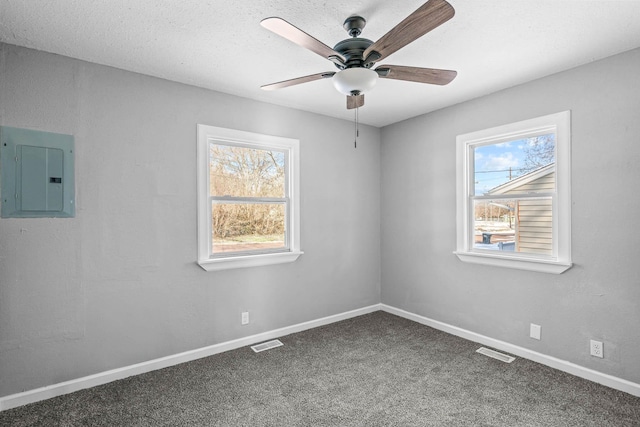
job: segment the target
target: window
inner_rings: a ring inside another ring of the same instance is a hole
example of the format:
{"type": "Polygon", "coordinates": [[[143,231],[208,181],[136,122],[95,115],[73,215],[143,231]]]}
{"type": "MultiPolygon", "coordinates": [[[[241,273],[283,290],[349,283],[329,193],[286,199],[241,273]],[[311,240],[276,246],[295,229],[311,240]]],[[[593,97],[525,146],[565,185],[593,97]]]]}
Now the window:
{"type": "Polygon", "coordinates": [[[559,274],[571,267],[570,238],[570,111],[537,118],[458,136],[457,141],[457,255],[462,261],[559,274]]]}
{"type": "Polygon", "coordinates": [[[300,248],[299,179],[299,141],[295,140],[203,125],[198,126],[198,264],[207,271],[281,263],[295,261],[301,253],[300,248]]]}

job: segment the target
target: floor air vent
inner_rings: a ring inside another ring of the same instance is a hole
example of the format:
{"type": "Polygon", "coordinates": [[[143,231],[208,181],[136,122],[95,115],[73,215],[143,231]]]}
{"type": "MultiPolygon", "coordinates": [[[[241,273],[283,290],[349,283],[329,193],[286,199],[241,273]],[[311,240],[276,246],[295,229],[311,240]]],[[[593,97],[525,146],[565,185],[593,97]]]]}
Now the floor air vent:
{"type": "Polygon", "coordinates": [[[252,346],[251,347],[253,351],[257,353],[260,352],[274,348],[281,346],[284,346],[282,342],[276,339],[277,340],[273,340],[259,344],[252,346]]]}
{"type": "Polygon", "coordinates": [[[515,357],[509,356],[505,354],[483,347],[482,347],[475,351],[482,354],[483,354],[492,358],[500,360],[507,363],[510,363],[515,360],[515,357]]]}

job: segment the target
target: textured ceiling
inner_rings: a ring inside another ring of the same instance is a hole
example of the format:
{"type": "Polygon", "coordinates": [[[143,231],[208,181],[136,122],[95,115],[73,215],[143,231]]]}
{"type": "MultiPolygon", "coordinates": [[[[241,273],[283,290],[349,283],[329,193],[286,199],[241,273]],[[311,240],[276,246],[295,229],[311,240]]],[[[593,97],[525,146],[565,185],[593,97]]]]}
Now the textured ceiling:
{"type": "MultiPolygon", "coordinates": [[[[0,41],[54,53],[254,99],[351,120],[354,113],[345,109],[345,98],[335,90],[329,80],[322,80],[270,92],[261,90],[260,85],[336,69],[332,63],[262,28],[258,23],[265,17],[280,16],[330,46],[348,37],[342,26],[344,19],[355,13],[367,18],[367,25],[361,36],[375,41],[422,4],[424,0],[383,1],[379,0],[321,0],[246,0],[237,2],[226,0],[134,0],[0,0],[0,41]]],[[[450,84],[443,87],[384,79],[366,96],[366,104],[359,112],[361,122],[377,126],[383,126],[618,53],[640,46],[640,0],[449,0],[456,11],[454,18],[386,59],[384,63],[458,70],[458,77],[450,84]]]]}

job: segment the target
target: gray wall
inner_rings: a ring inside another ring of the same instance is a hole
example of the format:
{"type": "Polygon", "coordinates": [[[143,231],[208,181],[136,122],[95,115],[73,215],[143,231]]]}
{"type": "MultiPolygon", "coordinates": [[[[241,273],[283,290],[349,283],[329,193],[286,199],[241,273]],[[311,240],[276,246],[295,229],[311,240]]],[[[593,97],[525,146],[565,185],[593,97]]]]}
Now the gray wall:
{"type": "Polygon", "coordinates": [[[353,123],[283,108],[15,46],[0,45],[0,124],[75,135],[77,215],[72,219],[0,219],[0,397],[28,390],[371,305],[380,302],[380,130],[362,125],[357,150],[353,146],[353,123]],[[301,140],[302,248],[305,252],[295,263],[249,269],[207,273],[196,265],[196,123],[295,138],[301,140]],[[252,324],[240,327],[240,311],[249,310],[252,324]]]}
{"type": "MultiPolygon", "coordinates": [[[[638,383],[640,379],[640,240],[639,224],[640,198],[637,193],[640,178],[640,50],[636,50],[386,127],[382,131],[382,302],[408,311],[638,383]],[[466,264],[454,255],[456,236],[455,140],[457,135],[565,110],[572,110],[572,243],[574,267],[560,276],[466,264]],[[589,338],[604,341],[605,360],[589,357],[589,338]],[[542,341],[529,339],[529,326],[532,322],[542,326],[542,341]]],[[[465,77],[462,69],[458,79],[465,77]]]]}

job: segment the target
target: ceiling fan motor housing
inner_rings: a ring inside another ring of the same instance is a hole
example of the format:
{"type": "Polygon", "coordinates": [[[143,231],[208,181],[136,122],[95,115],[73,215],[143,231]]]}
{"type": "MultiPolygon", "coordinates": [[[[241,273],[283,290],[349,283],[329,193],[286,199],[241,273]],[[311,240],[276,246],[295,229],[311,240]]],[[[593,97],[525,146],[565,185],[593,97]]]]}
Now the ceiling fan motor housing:
{"type": "Polygon", "coordinates": [[[375,63],[371,62],[365,64],[363,56],[364,51],[371,45],[373,44],[373,41],[362,38],[352,38],[350,39],[346,39],[336,44],[334,50],[339,53],[345,58],[344,65],[336,64],[337,67],[341,69],[359,67],[369,68],[375,63]]]}

